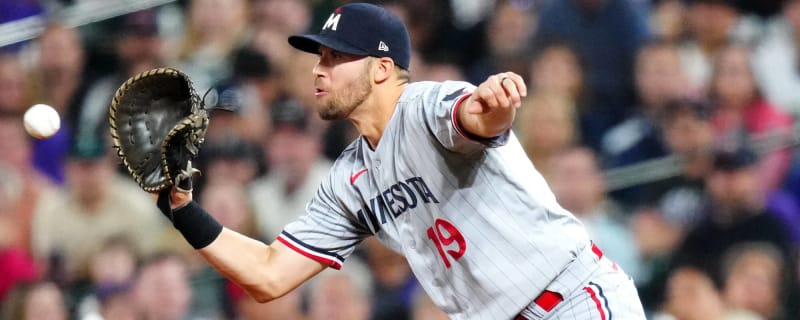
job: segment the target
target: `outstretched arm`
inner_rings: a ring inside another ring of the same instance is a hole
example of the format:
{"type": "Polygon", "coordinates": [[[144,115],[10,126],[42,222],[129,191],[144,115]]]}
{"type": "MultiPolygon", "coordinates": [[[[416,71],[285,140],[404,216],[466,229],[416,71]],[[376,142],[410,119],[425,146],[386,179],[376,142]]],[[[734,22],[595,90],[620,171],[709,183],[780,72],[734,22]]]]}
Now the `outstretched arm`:
{"type": "Polygon", "coordinates": [[[265,302],[277,298],[289,292],[324,269],[325,265],[301,255],[277,241],[268,246],[261,242],[247,237],[230,229],[223,229],[215,241],[203,248],[199,249],[199,253],[217,270],[227,278],[236,283],[258,302],[265,302]]]}
{"type": "Polygon", "coordinates": [[[485,138],[491,138],[499,136],[511,127],[515,116],[515,110],[521,106],[521,99],[527,95],[527,89],[522,77],[512,72],[506,72],[491,76],[477,87],[473,93],[457,110],[457,120],[462,128],[473,135],[485,138]]]}
{"type": "MultiPolygon", "coordinates": [[[[191,191],[183,192],[176,188],[171,191],[170,202],[171,217],[175,226],[184,236],[191,245],[197,249],[201,256],[223,275],[243,288],[251,297],[260,302],[266,302],[284,295],[326,268],[326,265],[303,256],[278,241],[268,245],[229,229],[220,227],[198,204],[192,201],[191,191]]],[[[160,207],[164,212],[163,206],[160,202],[160,207]]]]}

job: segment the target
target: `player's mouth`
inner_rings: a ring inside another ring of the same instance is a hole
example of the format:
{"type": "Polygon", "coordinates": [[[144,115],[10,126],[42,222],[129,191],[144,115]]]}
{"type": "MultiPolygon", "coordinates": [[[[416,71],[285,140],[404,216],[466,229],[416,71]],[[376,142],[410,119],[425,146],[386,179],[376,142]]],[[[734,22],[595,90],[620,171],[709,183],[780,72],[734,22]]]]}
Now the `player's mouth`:
{"type": "Polygon", "coordinates": [[[318,97],[328,94],[326,93],[328,92],[320,88],[315,88],[315,96],[318,97]]]}

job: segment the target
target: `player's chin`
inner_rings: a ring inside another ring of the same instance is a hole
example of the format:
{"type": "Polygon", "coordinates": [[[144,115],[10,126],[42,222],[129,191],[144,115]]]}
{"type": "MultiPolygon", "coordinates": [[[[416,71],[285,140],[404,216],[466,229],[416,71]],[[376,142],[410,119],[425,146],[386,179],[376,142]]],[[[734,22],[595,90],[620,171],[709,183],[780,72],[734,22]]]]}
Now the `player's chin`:
{"type": "Polygon", "coordinates": [[[320,104],[317,109],[320,118],[324,120],[337,120],[344,119],[347,115],[343,115],[341,111],[334,107],[329,104],[320,104]]]}

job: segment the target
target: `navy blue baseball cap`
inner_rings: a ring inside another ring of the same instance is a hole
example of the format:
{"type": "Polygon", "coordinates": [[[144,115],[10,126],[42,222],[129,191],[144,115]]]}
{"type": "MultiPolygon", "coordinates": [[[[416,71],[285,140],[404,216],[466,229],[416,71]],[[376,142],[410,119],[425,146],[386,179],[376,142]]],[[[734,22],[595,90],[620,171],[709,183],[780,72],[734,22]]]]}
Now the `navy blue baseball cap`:
{"type": "Polygon", "coordinates": [[[328,18],[319,34],[306,34],[289,36],[288,42],[297,49],[318,55],[320,46],[324,46],[340,52],[355,55],[392,58],[395,64],[408,71],[410,61],[410,42],[407,30],[400,18],[384,8],[376,5],[364,3],[350,3],[337,8],[328,18]]]}

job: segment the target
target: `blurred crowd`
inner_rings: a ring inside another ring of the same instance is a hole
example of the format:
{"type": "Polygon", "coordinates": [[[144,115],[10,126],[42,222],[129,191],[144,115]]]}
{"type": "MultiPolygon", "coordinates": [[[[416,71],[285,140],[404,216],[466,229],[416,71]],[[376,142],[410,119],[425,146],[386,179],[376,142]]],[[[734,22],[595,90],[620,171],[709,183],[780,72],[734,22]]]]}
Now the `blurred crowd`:
{"type": "MultiPolygon", "coordinates": [[[[127,78],[148,69],[170,65],[188,73],[201,94],[212,89],[205,103],[211,110],[211,125],[198,162],[203,174],[196,183],[195,198],[225,226],[270,244],[285,224],[299,216],[340,151],[358,135],[348,122],[324,122],[315,115],[312,71],[317,56],[294,51],[286,41],[288,35],[318,30],[332,9],[348,1],[326,0],[182,0],[74,28],[59,22],[55,10],[94,0],[5,0],[0,3],[0,24],[39,15],[50,21],[37,38],[0,48],[0,306],[0,319],[349,319],[446,319],[422,291],[403,258],[372,239],[365,241],[341,271],[325,271],[312,281],[276,301],[260,305],[207,265],[163,218],[151,198],[127,177],[109,143],[107,109],[116,88],[127,78]],[[25,135],[21,114],[34,103],[48,103],[62,114],[62,129],[50,139],[36,140],[25,135]]],[[[800,319],[800,158],[796,120],[800,112],[800,0],[381,0],[407,23],[414,51],[410,69],[412,81],[462,80],[477,84],[491,74],[509,70],[523,75],[530,89],[513,129],[536,168],[543,174],[560,203],[583,221],[596,243],[634,279],[650,319],[800,319]]]]}

